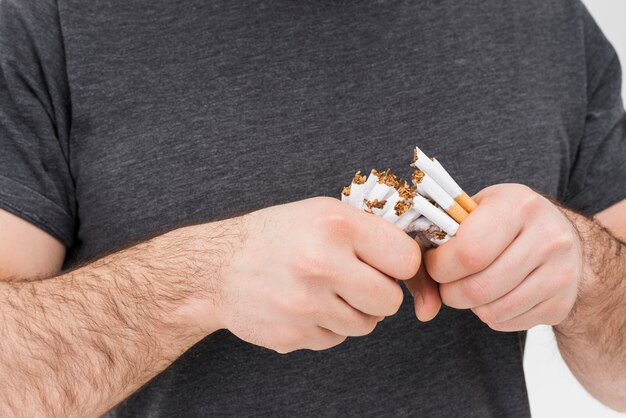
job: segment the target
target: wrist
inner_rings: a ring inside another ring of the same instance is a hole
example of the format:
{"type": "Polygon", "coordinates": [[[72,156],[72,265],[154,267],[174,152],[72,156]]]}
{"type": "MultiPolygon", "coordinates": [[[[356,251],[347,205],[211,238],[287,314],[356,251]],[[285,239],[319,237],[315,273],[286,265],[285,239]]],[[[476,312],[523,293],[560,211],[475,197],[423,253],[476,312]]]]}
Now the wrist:
{"type": "Polygon", "coordinates": [[[223,299],[221,290],[228,268],[245,242],[246,228],[243,216],[215,222],[177,229],[157,238],[158,253],[161,254],[162,274],[161,280],[165,281],[167,288],[174,303],[171,316],[168,321],[179,333],[184,330],[188,337],[198,340],[224,327],[223,316],[223,299]]]}
{"type": "Polygon", "coordinates": [[[608,248],[610,239],[601,226],[594,221],[580,214],[567,210],[562,210],[570,221],[579,238],[581,253],[581,266],[582,276],[577,291],[576,301],[567,318],[562,322],[554,327],[555,331],[559,334],[584,334],[586,329],[596,316],[597,309],[602,309],[604,297],[605,287],[601,280],[602,272],[606,254],[602,248],[608,248]]]}

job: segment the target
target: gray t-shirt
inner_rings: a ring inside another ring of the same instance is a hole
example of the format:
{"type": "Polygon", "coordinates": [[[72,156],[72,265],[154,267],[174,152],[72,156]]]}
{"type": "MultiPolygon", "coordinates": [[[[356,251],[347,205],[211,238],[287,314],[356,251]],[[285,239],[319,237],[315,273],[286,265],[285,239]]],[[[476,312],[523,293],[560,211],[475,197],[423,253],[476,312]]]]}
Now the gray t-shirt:
{"type": "MultiPolygon", "coordinates": [[[[178,226],[233,216],[246,211],[317,195],[336,196],[355,170],[390,167],[407,177],[413,144],[438,157],[469,192],[501,182],[524,183],[590,215],[626,197],[626,124],[620,96],[620,69],[615,53],[579,1],[553,0],[503,1],[335,1],[250,0],[246,1],[0,0],[0,207],[21,216],[64,242],[69,247],[66,268],[178,226]]],[[[431,324],[417,322],[409,297],[398,314],[380,324],[374,333],[323,352],[301,351],[283,355],[242,342],[225,330],[207,337],[115,410],[118,416],[287,415],[414,416],[527,416],[529,411],[522,366],[523,334],[493,332],[470,312],[445,308],[431,324]]]]}

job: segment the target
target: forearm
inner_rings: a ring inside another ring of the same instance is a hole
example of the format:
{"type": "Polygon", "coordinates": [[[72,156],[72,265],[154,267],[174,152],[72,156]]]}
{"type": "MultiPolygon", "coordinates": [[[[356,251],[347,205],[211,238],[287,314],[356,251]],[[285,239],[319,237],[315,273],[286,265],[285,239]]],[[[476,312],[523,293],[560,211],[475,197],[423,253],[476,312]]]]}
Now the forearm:
{"type": "Polygon", "coordinates": [[[560,350],[565,361],[581,383],[589,392],[605,404],[622,411],[626,411],[626,246],[596,222],[569,211],[565,211],[577,230],[583,244],[584,274],[575,306],[567,319],[554,328],[560,350]]]}
{"type": "Polygon", "coordinates": [[[0,283],[0,410],[13,415],[56,416],[94,416],[104,413],[165,368],[193,344],[216,328],[211,321],[211,288],[219,279],[219,267],[230,252],[232,238],[239,234],[217,223],[206,228],[209,233],[204,239],[190,237],[186,230],[175,231],[104,258],[78,270],[45,280],[0,283]],[[199,310],[206,310],[207,322],[199,324],[189,320],[199,310]],[[204,254],[196,259],[193,252],[204,254]]]}

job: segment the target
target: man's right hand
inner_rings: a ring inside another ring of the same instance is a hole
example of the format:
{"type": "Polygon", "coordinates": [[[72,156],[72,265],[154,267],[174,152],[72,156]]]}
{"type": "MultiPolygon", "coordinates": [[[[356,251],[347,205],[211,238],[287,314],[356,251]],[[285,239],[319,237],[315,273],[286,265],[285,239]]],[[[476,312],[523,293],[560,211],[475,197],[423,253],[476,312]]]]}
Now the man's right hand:
{"type": "Polygon", "coordinates": [[[260,210],[240,218],[242,228],[241,243],[221,269],[219,283],[215,283],[212,311],[217,313],[219,327],[226,328],[243,340],[284,353],[300,349],[323,350],[339,344],[349,336],[360,336],[370,334],[380,320],[397,312],[403,300],[403,292],[396,280],[407,280],[415,275],[421,263],[421,254],[417,243],[396,227],[376,216],[357,210],[331,198],[315,198],[260,210]]]}
{"type": "Polygon", "coordinates": [[[245,341],[284,353],[303,348],[321,350],[341,343],[346,337],[368,334],[382,317],[396,313],[404,296],[395,279],[412,279],[422,261],[417,243],[390,223],[329,198],[316,198],[261,210],[241,217],[176,229],[68,272],[45,278],[61,266],[63,249],[53,238],[0,211],[0,249],[23,243],[18,250],[2,253],[24,255],[11,259],[0,273],[0,370],[0,382],[11,382],[0,387],[0,409],[10,415],[59,416],[100,416],[155,376],[195,343],[217,329],[226,328],[245,341]],[[43,262],[29,269],[27,251],[50,252],[43,262]],[[20,230],[29,235],[23,239],[1,240],[21,235],[20,230]]]}

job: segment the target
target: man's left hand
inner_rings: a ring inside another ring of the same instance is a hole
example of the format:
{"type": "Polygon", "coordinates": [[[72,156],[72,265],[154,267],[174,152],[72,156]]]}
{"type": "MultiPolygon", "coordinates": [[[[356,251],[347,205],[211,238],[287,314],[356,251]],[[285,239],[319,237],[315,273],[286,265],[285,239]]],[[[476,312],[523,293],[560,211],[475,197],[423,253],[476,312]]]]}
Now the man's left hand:
{"type": "Polygon", "coordinates": [[[441,299],[448,306],[460,309],[471,309],[484,322],[496,331],[514,331],[525,330],[539,324],[557,325],[567,317],[576,301],[579,285],[582,278],[582,246],[576,229],[561,209],[547,199],[525,186],[516,184],[501,184],[486,188],[474,198],[480,204],[463,223],[455,237],[441,247],[428,251],[425,256],[426,269],[432,278],[439,283],[441,299]]]}

